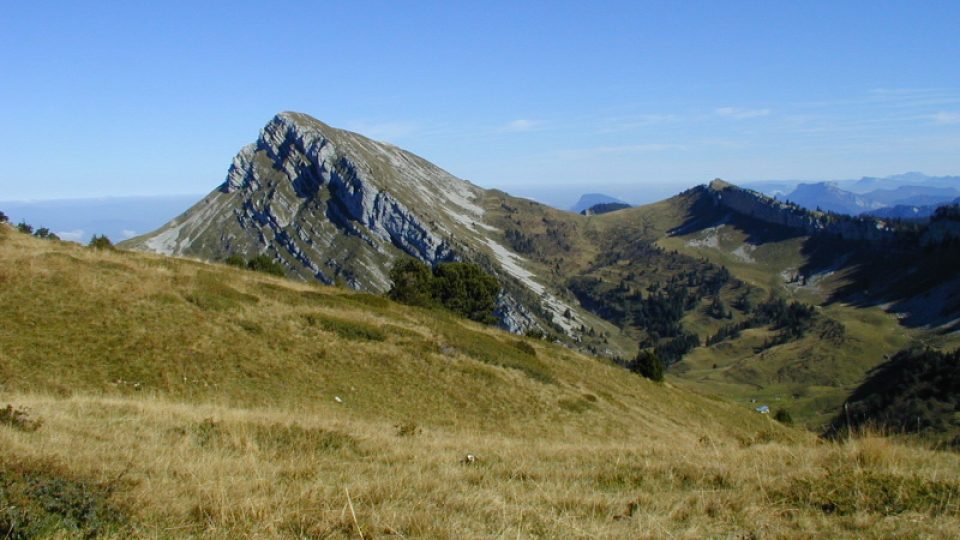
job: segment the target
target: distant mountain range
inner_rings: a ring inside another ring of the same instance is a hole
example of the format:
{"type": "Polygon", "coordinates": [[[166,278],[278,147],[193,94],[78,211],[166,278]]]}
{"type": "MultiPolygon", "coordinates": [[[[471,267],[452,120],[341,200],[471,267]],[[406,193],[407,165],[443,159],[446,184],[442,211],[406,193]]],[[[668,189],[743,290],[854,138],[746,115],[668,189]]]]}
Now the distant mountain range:
{"type": "Polygon", "coordinates": [[[944,203],[931,205],[896,205],[866,212],[866,215],[884,219],[923,220],[930,218],[935,212],[939,208],[947,204],[951,204],[960,205],[960,197],[948,203],[944,203]]]}
{"type": "Polygon", "coordinates": [[[766,193],[797,204],[811,210],[820,210],[850,215],[868,214],[873,216],[927,218],[937,206],[951,203],[960,196],[960,176],[931,177],[915,172],[882,178],[865,177],[858,180],[846,180],[791,184],[787,182],[756,183],[752,185],[766,193]],[[919,207],[931,207],[926,210],[919,207]]]}
{"type": "Polygon", "coordinates": [[[950,188],[960,188],[960,176],[929,176],[920,172],[909,172],[885,177],[862,177],[858,179],[791,180],[764,180],[742,183],[741,186],[772,196],[780,197],[792,192],[801,184],[811,184],[830,183],[845,191],[861,194],[877,190],[889,190],[904,186],[916,186],[950,188]]]}

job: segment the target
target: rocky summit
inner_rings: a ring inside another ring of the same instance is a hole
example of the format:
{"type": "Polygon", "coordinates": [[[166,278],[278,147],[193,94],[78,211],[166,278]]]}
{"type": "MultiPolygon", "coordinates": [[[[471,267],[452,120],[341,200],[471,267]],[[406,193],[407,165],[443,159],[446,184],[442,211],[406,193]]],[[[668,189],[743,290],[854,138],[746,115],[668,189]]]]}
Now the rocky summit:
{"type": "Polygon", "coordinates": [[[556,318],[572,329],[575,314],[563,319],[563,314],[577,311],[534,278],[523,257],[499,243],[491,233],[499,232],[484,220],[489,192],[456,177],[417,156],[400,148],[329,126],[305,114],[286,112],[278,114],[263,128],[256,142],[242,148],[233,160],[224,182],[190,209],[156,231],[125,243],[131,249],[220,261],[230,255],[250,256],[264,253],[280,262],[291,276],[317,280],[327,284],[342,283],[360,291],[384,292],[391,286],[386,274],[396,257],[408,255],[428,263],[459,260],[480,260],[506,284],[498,302],[498,315],[504,327],[516,333],[548,324],[543,319],[556,318]],[[519,301],[516,292],[526,293],[535,300],[519,301]]]}

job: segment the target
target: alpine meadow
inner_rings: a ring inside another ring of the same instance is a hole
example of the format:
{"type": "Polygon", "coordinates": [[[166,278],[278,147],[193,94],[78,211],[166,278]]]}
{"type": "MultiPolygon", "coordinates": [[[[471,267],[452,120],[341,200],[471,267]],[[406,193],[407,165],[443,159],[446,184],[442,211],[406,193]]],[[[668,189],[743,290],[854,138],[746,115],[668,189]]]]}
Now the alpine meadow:
{"type": "Polygon", "coordinates": [[[960,536],[960,163],[959,41],[947,39],[960,9],[951,3],[705,3],[611,2],[599,8],[577,4],[308,3],[286,0],[269,5],[212,2],[195,5],[10,5],[0,23],[4,132],[0,152],[0,538],[300,539],[955,538],[960,536]]]}

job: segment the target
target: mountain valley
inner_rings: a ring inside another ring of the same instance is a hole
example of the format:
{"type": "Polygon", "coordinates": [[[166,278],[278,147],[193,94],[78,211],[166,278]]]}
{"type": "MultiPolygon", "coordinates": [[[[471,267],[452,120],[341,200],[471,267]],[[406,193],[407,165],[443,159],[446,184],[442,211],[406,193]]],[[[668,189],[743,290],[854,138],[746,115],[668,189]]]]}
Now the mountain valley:
{"type": "Polygon", "coordinates": [[[717,179],[654,204],[583,215],[474,186],[401,149],[329,126],[301,113],[280,113],[235,158],[222,185],[158,230],[111,247],[108,240],[83,247],[0,224],[0,402],[0,498],[9,510],[0,517],[0,531],[42,536],[68,530],[84,536],[492,537],[719,536],[890,536],[905,528],[924,536],[946,536],[960,527],[960,462],[956,452],[960,431],[950,400],[960,317],[960,212],[940,208],[927,223],[894,222],[811,211],[717,179]],[[435,270],[455,261],[474,265],[500,283],[491,326],[472,322],[438,306],[415,307],[391,301],[391,272],[406,260],[435,270]],[[665,382],[648,381],[634,365],[651,354],[668,368],[665,382]]]}

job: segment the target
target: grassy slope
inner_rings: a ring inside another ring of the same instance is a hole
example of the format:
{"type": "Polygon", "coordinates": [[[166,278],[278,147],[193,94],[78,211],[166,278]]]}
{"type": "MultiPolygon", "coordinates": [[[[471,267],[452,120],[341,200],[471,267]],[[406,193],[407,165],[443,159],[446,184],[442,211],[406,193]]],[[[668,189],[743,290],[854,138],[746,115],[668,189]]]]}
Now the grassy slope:
{"type": "MultiPolygon", "coordinates": [[[[870,369],[923,334],[900,326],[895,317],[877,308],[855,308],[840,304],[829,304],[822,307],[820,314],[843,323],[848,337],[840,346],[824,342],[812,334],[801,340],[774,347],[759,354],[754,352],[772,333],[764,329],[747,330],[741,338],[693,350],[672,371],[680,383],[707,393],[716,393],[747,403],[768,404],[772,409],[785,408],[806,425],[817,429],[830,420],[844,400],[870,369]]],[[[667,233],[689,219],[689,209],[694,202],[690,195],[682,195],[654,204],[598,217],[610,227],[631,227],[656,240],[661,247],[705,259],[728,268],[734,276],[763,291],[774,290],[790,298],[821,306],[834,289],[843,283],[843,274],[830,275],[802,287],[788,286],[782,276],[796,271],[805,262],[801,250],[803,237],[776,239],[754,246],[749,244],[749,234],[733,222],[707,228],[697,227],[685,234],[671,236],[667,233]]],[[[703,340],[725,322],[712,320],[696,310],[685,317],[684,326],[698,333],[703,340]]],[[[732,296],[723,296],[729,306],[732,296]]]]}
{"type": "Polygon", "coordinates": [[[652,384],[612,366],[539,342],[525,342],[536,350],[535,357],[517,348],[515,337],[436,313],[395,305],[371,296],[287,281],[219,266],[122,252],[101,252],[35,239],[0,229],[0,403],[12,403],[45,423],[32,433],[0,422],[0,496],[55,499],[45,507],[20,498],[5,516],[23,516],[42,535],[61,525],[125,536],[175,537],[190,535],[230,538],[242,536],[356,537],[358,525],[367,537],[599,537],[826,534],[840,536],[911,534],[944,536],[960,527],[960,457],[869,438],[842,445],[824,445],[736,406],[670,387],[652,384]],[[467,451],[480,456],[473,466],[458,463],[467,451]],[[402,436],[397,424],[417,424],[402,436]]]}
{"type": "MultiPolygon", "coordinates": [[[[487,214],[501,230],[516,229],[532,240],[536,250],[528,256],[539,263],[538,275],[554,280],[554,286],[563,287],[565,278],[574,275],[591,275],[614,284],[626,279],[635,290],[641,290],[653,280],[661,280],[685,268],[669,262],[665,256],[630,258],[631,242],[653,242],[669,252],[674,251],[727,267],[734,276],[755,288],[754,302],[762,301],[770,291],[822,307],[821,315],[844,323],[848,338],[840,345],[821,343],[815,332],[801,340],[774,347],[758,355],[754,350],[774,334],[764,329],[748,330],[743,337],[712,346],[697,348],[671,370],[681,383],[707,393],[723,395],[744,403],[768,404],[773,408],[787,408],[796,419],[817,430],[834,415],[846,397],[863,379],[867,371],[916,339],[932,339],[922,331],[908,330],[879,308],[856,308],[840,304],[824,305],[832,291],[844,284],[843,272],[822,277],[802,287],[787,284],[784,277],[796,272],[806,261],[801,251],[805,237],[778,238],[776,231],[744,230],[742,223],[730,222],[711,223],[710,209],[699,206],[698,193],[691,191],[657,203],[586,218],[506,196],[487,206],[487,214]],[[625,259],[595,269],[591,267],[606,251],[623,251],[625,259]],[[704,222],[683,234],[670,234],[696,216],[704,222]]],[[[715,320],[705,314],[706,302],[685,316],[683,326],[705,340],[730,320],[715,320]]],[[[619,329],[609,324],[596,326],[605,331],[616,350],[629,357],[644,334],[632,328],[619,329]]],[[[720,295],[729,307],[743,291],[726,286],[720,295]]],[[[734,320],[742,319],[742,314],[734,311],[734,320]]]]}

